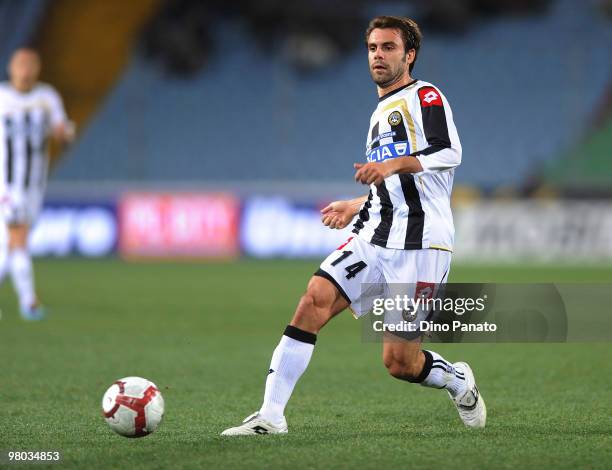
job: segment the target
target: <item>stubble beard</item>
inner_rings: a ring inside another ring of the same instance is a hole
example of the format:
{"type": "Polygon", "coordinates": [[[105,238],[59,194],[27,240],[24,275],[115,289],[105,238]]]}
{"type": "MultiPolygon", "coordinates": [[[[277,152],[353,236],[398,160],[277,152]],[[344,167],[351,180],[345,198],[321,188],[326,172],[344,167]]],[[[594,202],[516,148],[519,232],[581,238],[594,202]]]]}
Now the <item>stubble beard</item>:
{"type": "Polygon", "coordinates": [[[404,72],[406,65],[405,58],[395,70],[385,71],[384,75],[376,75],[375,71],[371,69],[371,76],[375,84],[381,88],[386,88],[398,82],[401,78],[404,72]]]}
{"type": "Polygon", "coordinates": [[[393,85],[399,81],[402,75],[402,70],[398,70],[391,74],[385,74],[381,76],[377,76],[372,73],[372,78],[376,85],[383,89],[393,85]]]}

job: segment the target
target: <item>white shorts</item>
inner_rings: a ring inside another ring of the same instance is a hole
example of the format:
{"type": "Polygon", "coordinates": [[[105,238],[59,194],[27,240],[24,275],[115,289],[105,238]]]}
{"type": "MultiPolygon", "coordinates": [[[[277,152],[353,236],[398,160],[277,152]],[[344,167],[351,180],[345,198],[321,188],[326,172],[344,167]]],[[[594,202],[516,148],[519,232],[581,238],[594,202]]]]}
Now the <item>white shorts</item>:
{"type": "Polygon", "coordinates": [[[39,214],[43,203],[44,190],[32,188],[26,192],[20,192],[12,191],[5,193],[0,198],[0,217],[7,225],[20,224],[24,224],[33,225],[39,214]]]}
{"type": "Polygon", "coordinates": [[[400,293],[393,290],[402,289],[401,293],[412,297],[421,296],[425,290],[428,296],[434,296],[440,285],[444,284],[448,277],[452,252],[433,249],[408,250],[385,248],[370,243],[354,235],[324,260],[315,274],[330,280],[349,303],[354,316],[358,318],[372,310],[374,299],[400,293]],[[404,292],[407,287],[411,292],[404,292]]]}

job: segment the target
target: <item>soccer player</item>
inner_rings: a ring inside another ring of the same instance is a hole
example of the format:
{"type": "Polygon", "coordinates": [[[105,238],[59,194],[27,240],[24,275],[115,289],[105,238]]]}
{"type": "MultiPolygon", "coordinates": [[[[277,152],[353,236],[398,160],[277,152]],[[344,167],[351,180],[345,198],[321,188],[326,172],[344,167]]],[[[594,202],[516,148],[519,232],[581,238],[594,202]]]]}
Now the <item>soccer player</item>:
{"type": "Polygon", "coordinates": [[[8,244],[3,243],[0,247],[0,283],[9,271],[18,297],[22,317],[27,320],[39,320],[45,315],[36,295],[31,258],[27,248],[27,242],[29,231],[39,212],[42,203],[47,177],[49,157],[48,152],[48,138],[52,137],[63,143],[71,142],[74,133],[69,123],[59,94],[51,85],[38,82],[41,64],[38,52],[28,48],[20,48],[13,53],[8,66],[9,81],[0,83],[0,218],[8,230],[8,244]]]}
{"type": "MultiPolygon", "coordinates": [[[[227,436],[286,433],[289,429],[283,412],[295,386],[310,361],[319,331],[337,314],[350,307],[356,317],[367,313],[368,303],[363,301],[362,284],[372,283],[413,285],[415,296],[420,288],[431,289],[445,283],[449,271],[454,234],[450,200],[454,171],[461,161],[461,147],[448,102],[438,88],[411,76],[420,47],[421,35],[418,25],[412,19],[382,16],[372,19],[366,32],[370,74],[377,87],[379,102],[371,118],[366,151],[367,163],[355,163],[355,181],[371,186],[368,196],[348,201],[336,201],[323,209],[323,223],[331,228],[342,229],[357,215],[352,237],[325,260],[310,281],[290,323],[273,353],[261,409],[245,419],[241,425],[222,431],[227,436]]],[[[420,338],[407,339],[386,332],[383,338],[383,361],[390,374],[398,379],[436,389],[446,389],[464,424],[471,428],[483,428],[486,421],[485,403],[479,394],[471,367],[465,362],[451,363],[435,352],[421,349],[420,338]]]]}

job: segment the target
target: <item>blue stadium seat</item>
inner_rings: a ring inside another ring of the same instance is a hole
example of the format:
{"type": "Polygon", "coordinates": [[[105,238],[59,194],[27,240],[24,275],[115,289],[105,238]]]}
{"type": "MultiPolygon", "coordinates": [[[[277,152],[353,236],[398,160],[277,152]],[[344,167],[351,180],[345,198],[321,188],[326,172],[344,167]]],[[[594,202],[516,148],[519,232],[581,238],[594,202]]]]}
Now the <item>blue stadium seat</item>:
{"type": "MultiPolygon", "coordinates": [[[[114,90],[85,131],[56,177],[62,180],[213,180],[349,180],[352,175],[352,162],[362,160],[369,117],[376,103],[375,90],[369,79],[364,51],[357,51],[332,68],[310,76],[298,76],[278,58],[269,58],[247,40],[239,28],[225,27],[218,34],[231,54],[218,53],[204,71],[191,80],[170,78],[136,55],[114,90]]],[[[518,185],[548,160],[559,155],[586,132],[590,117],[609,80],[609,58],[605,40],[608,26],[586,3],[579,10],[572,1],[557,2],[552,12],[542,17],[507,18],[486,22],[461,38],[427,34],[414,74],[439,86],[451,103],[463,145],[463,164],[456,176],[457,183],[472,184],[485,188],[500,185],[518,185]]]]}

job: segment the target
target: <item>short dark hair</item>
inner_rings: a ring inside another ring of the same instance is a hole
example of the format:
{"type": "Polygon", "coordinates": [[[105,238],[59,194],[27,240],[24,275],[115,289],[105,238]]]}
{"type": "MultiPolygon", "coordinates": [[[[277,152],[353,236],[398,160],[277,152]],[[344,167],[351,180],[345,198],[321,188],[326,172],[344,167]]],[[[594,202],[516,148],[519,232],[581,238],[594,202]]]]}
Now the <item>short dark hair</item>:
{"type": "Polygon", "coordinates": [[[422,38],[422,34],[418,25],[415,21],[409,18],[392,16],[378,16],[371,20],[366,31],[365,37],[366,45],[368,44],[369,37],[373,29],[397,29],[400,31],[404,45],[404,48],[406,53],[411,49],[415,49],[415,56],[414,60],[409,67],[409,71],[411,72],[416,62],[422,38]]]}

